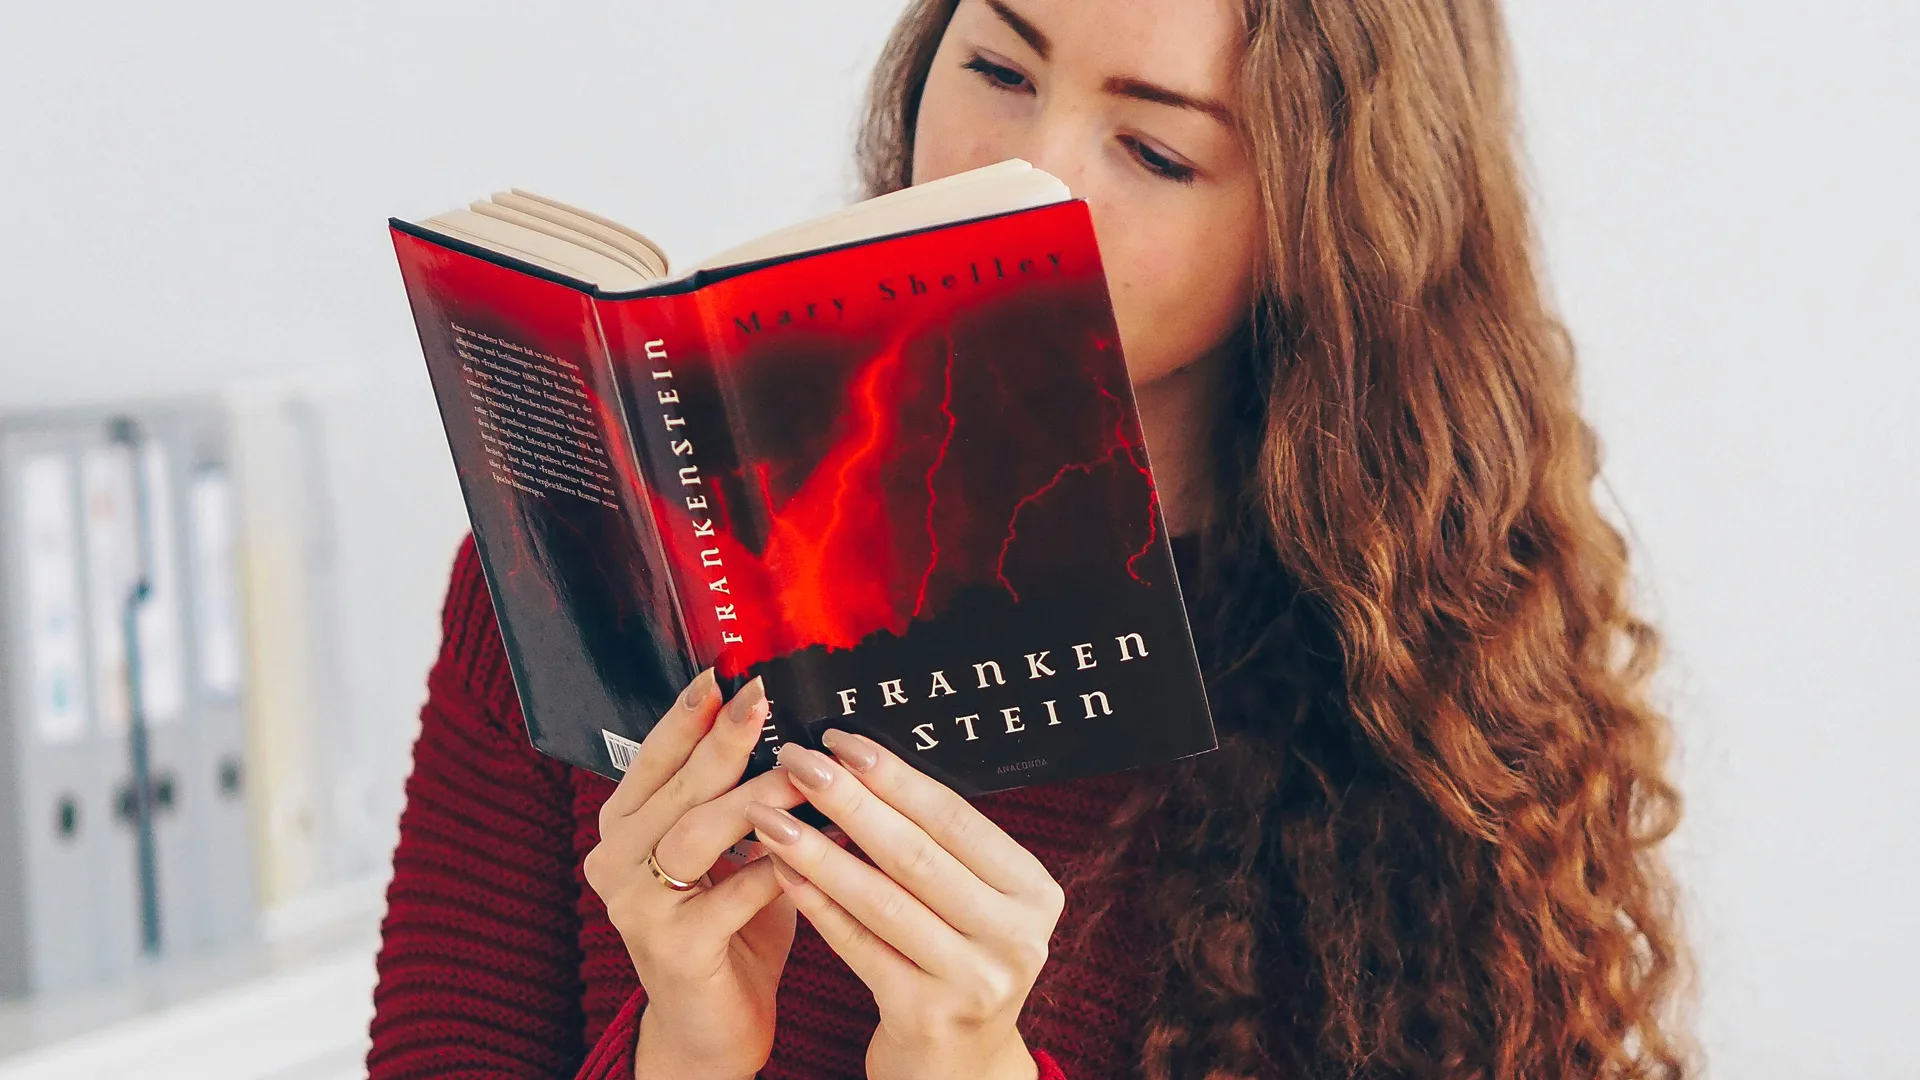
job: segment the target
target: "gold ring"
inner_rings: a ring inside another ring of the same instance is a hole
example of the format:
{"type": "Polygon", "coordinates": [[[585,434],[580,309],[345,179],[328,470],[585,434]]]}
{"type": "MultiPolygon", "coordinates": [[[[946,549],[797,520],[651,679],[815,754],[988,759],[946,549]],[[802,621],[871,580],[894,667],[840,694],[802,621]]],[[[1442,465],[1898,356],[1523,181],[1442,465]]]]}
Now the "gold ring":
{"type": "Polygon", "coordinates": [[[645,865],[655,878],[661,883],[671,889],[682,892],[693,890],[699,886],[699,881],[684,881],[676,878],[666,872],[658,862],[654,851],[650,850],[645,859],[645,865]]]}

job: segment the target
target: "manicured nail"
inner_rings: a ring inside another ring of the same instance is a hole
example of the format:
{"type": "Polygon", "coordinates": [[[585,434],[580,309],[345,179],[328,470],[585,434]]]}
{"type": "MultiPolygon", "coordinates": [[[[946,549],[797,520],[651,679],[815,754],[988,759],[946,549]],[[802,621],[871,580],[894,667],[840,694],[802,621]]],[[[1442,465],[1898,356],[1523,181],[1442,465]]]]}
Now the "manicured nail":
{"type": "Polygon", "coordinates": [[[760,840],[789,845],[800,838],[799,822],[793,816],[778,808],[751,801],[745,809],[745,816],[752,823],[760,840]]]}
{"type": "Polygon", "coordinates": [[[685,709],[698,709],[720,691],[720,680],[714,677],[714,669],[709,668],[693,678],[693,682],[687,682],[687,688],[680,693],[680,708],[685,709]]]}
{"type": "Polygon", "coordinates": [[[693,676],[693,682],[687,682],[680,692],[680,708],[685,709],[698,709],[707,702],[708,686],[712,686],[712,668],[693,676]]]}
{"type": "Polygon", "coordinates": [[[770,712],[770,706],[766,700],[763,680],[757,676],[736,696],[733,705],[732,719],[744,726],[761,727],[770,712]]]}
{"type": "Polygon", "coordinates": [[[798,784],[809,789],[822,789],[829,785],[832,779],[832,773],[825,763],[825,757],[817,752],[793,743],[789,743],[781,747],[778,756],[779,763],[798,784]]]}
{"type": "Polygon", "coordinates": [[[878,748],[871,740],[858,734],[837,729],[829,729],[822,737],[823,744],[842,762],[856,771],[867,771],[878,761],[878,748]]]}
{"type": "Polygon", "coordinates": [[[769,855],[775,877],[791,887],[806,884],[808,880],[791,866],[777,856],[769,855]]]}

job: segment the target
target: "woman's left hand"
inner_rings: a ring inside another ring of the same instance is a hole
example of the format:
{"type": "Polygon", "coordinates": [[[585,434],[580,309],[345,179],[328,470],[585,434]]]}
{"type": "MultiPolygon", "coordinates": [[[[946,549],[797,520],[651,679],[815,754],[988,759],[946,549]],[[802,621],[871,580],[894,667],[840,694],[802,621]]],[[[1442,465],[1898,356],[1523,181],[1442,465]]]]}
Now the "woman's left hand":
{"type": "Polygon", "coordinates": [[[802,793],[874,861],[871,866],[782,809],[750,803],[746,814],[775,860],[775,876],[816,930],[873,992],[881,1017],[865,1059],[868,1080],[993,1080],[1036,1077],[1037,1066],[1015,1024],[1048,954],[1048,944],[1063,907],[1062,889],[1038,859],[959,795],[865,737],[834,730],[823,739],[834,757],[792,744],[783,747],[779,760],[802,793]]]}

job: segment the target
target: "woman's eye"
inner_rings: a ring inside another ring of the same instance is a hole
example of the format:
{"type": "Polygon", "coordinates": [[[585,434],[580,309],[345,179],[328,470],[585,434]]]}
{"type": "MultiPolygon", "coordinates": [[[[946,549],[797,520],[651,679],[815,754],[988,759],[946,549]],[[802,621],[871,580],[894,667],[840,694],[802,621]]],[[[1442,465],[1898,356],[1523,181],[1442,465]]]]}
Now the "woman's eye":
{"type": "Polygon", "coordinates": [[[979,55],[975,55],[963,64],[964,68],[976,72],[991,85],[999,89],[1011,91],[1019,91],[1027,85],[1026,77],[1014,69],[992,62],[979,55]]]}
{"type": "Polygon", "coordinates": [[[1122,141],[1132,153],[1150,172],[1177,183],[1190,184],[1194,181],[1196,173],[1194,168],[1176,161],[1157,151],[1142,140],[1131,137],[1123,137],[1122,141]]]}

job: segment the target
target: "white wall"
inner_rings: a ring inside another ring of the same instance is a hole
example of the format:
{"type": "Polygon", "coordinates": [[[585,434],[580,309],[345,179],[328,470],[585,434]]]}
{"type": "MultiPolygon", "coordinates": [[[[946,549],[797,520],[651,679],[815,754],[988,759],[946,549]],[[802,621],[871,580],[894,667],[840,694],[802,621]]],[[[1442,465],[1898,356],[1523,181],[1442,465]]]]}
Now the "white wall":
{"type": "MultiPolygon", "coordinates": [[[[1554,286],[1582,348],[1590,406],[1610,449],[1609,477],[1635,533],[1649,603],[1671,636],[1670,698],[1679,716],[1691,817],[1678,849],[1704,969],[1703,1023],[1718,1077],[1920,1076],[1920,1052],[1901,1023],[1920,1015],[1920,938],[1912,915],[1920,889],[1920,692],[1909,620],[1920,605],[1916,440],[1907,424],[1920,402],[1915,145],[1919,24],[1911,7],[1884,2],[1514,0],[1510,3],[1554,286]]],[[[568,3],[413,3],[113,5],[9,5],[0,34],[0,405],[297,381],[323,388],[351,722],[372,754],[369,806],[390,805],[432,645],[439,590],[461,518],[383,223],[516,183],[609,211],[691,257],[837,203],[849,188],[845,149],[858,88],[897,0],[798,4],[568,3]]]]}
{"type": "Polygon", "coordinates": [[[4,196],[9,356],[57,361],[9,372],[8,401],[87,393],[108,373],[122,389],[170,389],[294,366],[412,378],[419,365],[384,223],[389,215],[427,214],[511,183],[550,192],[622,217],[689,258],[839,201],[853,94],[895,3],[688,5],[629,0],[533,7],[501,2],[250,4],[229,0],[158,6],[94,2],[8,6],[0,21],[0,196],[4,196]]]}
{"type": "Polygon", "coordinates": [[[268,849],[262,885],[272,900],[383,868],[452,552],[466,525],[385,226],[388,215],[420,216],[509,185],[528,186],[621,217],[690,260],[842,202],[852,188],[848,161],[855,104],[896,5],[892,0],[813,6],[611,2],[564,5],[339,2],[265,6],[229,0],[157,7],[94,2],[0,7],[0,411],[46,404],[212,391],[233,399],[252,501],[248,537],[262,668],[276,683],[257,695],[265,737],[253,788],[268,849]],[[304,563],[306,581],[288,579],[288,565],[304,563]]]}

